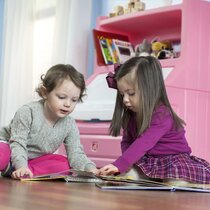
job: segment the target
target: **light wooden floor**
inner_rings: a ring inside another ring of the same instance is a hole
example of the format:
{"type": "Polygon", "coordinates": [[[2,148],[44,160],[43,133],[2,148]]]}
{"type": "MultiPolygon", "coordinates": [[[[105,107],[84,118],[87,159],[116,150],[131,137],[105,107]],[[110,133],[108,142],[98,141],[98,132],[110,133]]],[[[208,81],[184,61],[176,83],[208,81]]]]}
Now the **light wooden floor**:
{"type": "Polygon", "coordinates": [[[89,184],[57,182],[22,182],[4,178],[0,178],[0,210],[74,210],[135,210],[133,209],[140,210],[210,210],[210,193],[194,193],[186,192],[152,191],[101,191],[100,189],[96,188],[94,184],[89,184]]]}

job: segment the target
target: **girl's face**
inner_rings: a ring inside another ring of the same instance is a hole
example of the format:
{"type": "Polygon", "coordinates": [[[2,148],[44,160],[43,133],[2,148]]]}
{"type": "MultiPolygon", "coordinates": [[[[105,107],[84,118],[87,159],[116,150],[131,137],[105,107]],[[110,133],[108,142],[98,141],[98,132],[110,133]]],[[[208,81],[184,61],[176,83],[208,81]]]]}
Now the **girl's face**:
{"type": "Polygon", "coordinates": [[[79,99],[81,90],[71,81],[71,80],[67,79],[62,82],[62,83],[57,85],[52,91],[48,93],[45,89],[45,94],[44,94],[46,101],[45,99],[44,108],[44,114],[46,118],[49,122],[54,124],[59,118],[61,118],[65,117],[71,113],[74,109],[79,99]]]}
{"type": "Polygon", "coordinates": [[[134,112],[137,112],[139,105],[139,96],[137,92],[137,87],[136,89],[135,84],[128,83],[127,79],[126,81],[126,76],[123,77],[117,81],[117,86],[119,91],[123,98],[123,102],[125,106],[129,109],[134,112]]]}

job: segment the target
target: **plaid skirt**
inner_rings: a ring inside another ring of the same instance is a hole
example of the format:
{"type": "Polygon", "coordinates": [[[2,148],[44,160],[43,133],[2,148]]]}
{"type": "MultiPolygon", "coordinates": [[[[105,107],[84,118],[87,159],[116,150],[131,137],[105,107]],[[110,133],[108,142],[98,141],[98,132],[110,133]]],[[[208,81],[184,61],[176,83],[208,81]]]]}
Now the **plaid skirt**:
{"type": "Polygon", "coordinates": [[[179,154],[175,155],[171,155],[158,157],[150,156],[146,155],[139,160],[136,164],[142,171],[144,174],[151,178],[156,179],[178,179],[183,180],[189,182],[203,184],[210,184],[210,164],[206,161],[198,157],[187,154],[179,154]]]}

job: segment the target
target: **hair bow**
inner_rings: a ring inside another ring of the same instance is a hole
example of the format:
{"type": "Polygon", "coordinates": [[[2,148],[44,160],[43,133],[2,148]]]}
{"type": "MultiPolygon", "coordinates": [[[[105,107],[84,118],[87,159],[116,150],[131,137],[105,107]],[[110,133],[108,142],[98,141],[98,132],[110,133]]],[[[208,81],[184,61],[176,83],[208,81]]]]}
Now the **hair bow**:
{"type": "Polygon", "coordinates": [[[120,68],[121,65],[119,64],[115,64],[114,67],[114,72],[109,72],[107,76],[106,77],[106,78],[109,88],[117,89],[117,83],[115,78],[116,74],[120,68]]]}

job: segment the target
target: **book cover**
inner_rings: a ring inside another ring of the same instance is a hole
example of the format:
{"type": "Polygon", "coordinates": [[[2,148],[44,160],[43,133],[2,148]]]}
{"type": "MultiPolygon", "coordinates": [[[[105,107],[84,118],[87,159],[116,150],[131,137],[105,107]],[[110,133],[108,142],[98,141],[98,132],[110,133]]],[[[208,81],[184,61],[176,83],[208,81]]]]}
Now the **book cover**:
{"type": "Polygon", "coordinates": [[[96,177],[93,173],[89,172],[76,170],[72,169],[70,169],[70,170],[52,174],[46,174],[38,176],[35,176],[31,178],[25,177],[23,177],[19,180],[24,181],[56,181],[61,180],[59,181],[73,182],[90,183],[103,182],[100,178],[96,177]]]}
{"type": "Polygon", "coordinates": [[[115,47],[117,54],[119,58],[119,63],[123,64],[124,62],[130,58],[135,55],[134,49],[131,43],[130,42],[117,39],[113,39],[113,43],[115,47]]]}
{"type": "Polygon", "coordinates": [[[117,51],[114,44],[112,39],[110,38],[106,38],[107,43],[109,50],[110,53],[112,57],[113,64],[120,63],[117,51]]]}
{"type": "Polygon", "coordinates": [[[169,186],[160,185],[150,184],[140,184],[124,182],[112,181],[108,181],[106,182],[100,183],[96,183],[96,186],[101,189],[104,190],[168,190],[173,191],[173,187],[169,186]]]}
{"type": "Polygon", "coordinates": [[[199,192],[201,192],[210,193],[210,185],[198,184],[190,184],[179,185],[174,183],[174,185],[165,183],[163,182],[152,181],[144,179],[135,180],[129,179],[110,177],[111,178],[105,177],[101,178],[107,181],[99,183],[96,183],[96,186],[103,190],[160,190],[179,191],[199,192]]]}
{"type": "Polygon", "coordinates": [[[126,35],[113,33],[108,32],[104,31],[100,31],[100,30],[93,29],[93,34],[94,44],[96,51],[96,57],[98,65],[101,66],[106,65],[105,63],[101,49],[100,43],[99,41],[99,37],[102,37],[112,39],[117,39],[125,41],[129,41],[128,37],[126,35]]]}
{"type": "Polygon", "coordinates": [[[113,64],[113,59],[111,53],[110,48],[108,44],[107,39],[101,36],[102,37],[98,37],[101,49],[102,54],[104,59],[105,64],[109,65],[113,64]]]}

